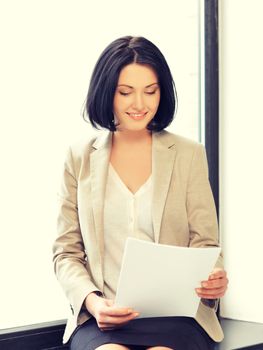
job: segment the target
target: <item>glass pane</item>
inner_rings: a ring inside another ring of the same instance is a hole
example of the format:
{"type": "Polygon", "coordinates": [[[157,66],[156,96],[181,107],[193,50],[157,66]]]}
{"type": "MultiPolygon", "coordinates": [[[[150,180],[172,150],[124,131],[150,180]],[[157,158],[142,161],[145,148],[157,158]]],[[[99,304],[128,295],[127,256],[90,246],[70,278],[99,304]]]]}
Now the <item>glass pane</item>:
{"type": "Polygon", "coordinates": [[[161,2],[153,4],[136,0],[124,6],[121,0],[103,1],[83,1],[47,0],[42,2],[33,0],[11,0],[1,5],[0,31],[7,34],[1,41],[1,152],[2,171],[1,176],[1,215],[1,252],[0,256],[1,276],[1,315],[0,328],[5,328],[66,318],[68,313],[68,304],[53,274],[51,247],[56,235],[56,195],[59,184],[62,165],[66,148],[72,141],[84,136],[91,132],[90,126],[82,120],[81,111],[93,67],[99,55],[106,45],[114,39],[124,35],[142,35],[154,42],[161,50],[166,57],[173,74],[179,96],[179,107],[176,119],[169,129],[190,138],[199,140],[200,95],[199,0],[166,0],[165,5],[161,2]]]}

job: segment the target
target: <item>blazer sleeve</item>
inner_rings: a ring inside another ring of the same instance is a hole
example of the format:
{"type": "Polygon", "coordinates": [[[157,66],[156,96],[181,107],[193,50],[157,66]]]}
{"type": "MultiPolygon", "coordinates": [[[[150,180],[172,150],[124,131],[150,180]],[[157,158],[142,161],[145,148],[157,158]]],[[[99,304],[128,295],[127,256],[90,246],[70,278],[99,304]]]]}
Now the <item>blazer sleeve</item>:
{"type": "MultiPolygon", "coordinates": [[[[189,173],[187,189],[187,208],[190,236],[190,247],[206,247],[219,246],[218,228],[218,224],[216,210],[214,200],[209,181],[207,159],[205,149],[202,144],[198,144],[193,154],[189,173]]],[[[205,305],[216,309],[218,305],[218,300],[201,299],[205,305]]],[[[223,268],[223,257],[222,251],[216,263],[215,267],[223,268]]]]}
{"type": "Polygon", "coordinates": [[[69,148],[64,164],[61,185],[58,194],[58,205],[57,228],[58,235],[53,245],[53,258],[55,273],[59,282],[67,297],[71,305],[71,309],[74,316],[78,316],[85,298],[90,293],[94,291],[98,291],[98,289],[94,284],[88,272],[87,265],[87,261],[78,218],[77,191],[77,181],[75,173],[71,149],[69,148]]]}

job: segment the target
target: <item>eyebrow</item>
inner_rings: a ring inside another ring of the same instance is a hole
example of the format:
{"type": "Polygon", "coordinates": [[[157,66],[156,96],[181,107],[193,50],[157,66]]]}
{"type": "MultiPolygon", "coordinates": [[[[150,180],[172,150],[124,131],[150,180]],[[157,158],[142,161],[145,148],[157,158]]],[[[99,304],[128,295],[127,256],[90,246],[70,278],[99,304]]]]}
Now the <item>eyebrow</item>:
{"type": "MultiPolygon", "coordinates": [[[[125,84],[119,84],[118,87],[123,86],[125,86],[133,89],[133,87],[129,85],[125,84]]],[[[160,83],[156,82],[154,83],[153,83],[149,85],[148,85],[144,88],[148,88],[152,86],[153,85],[157,85],[155,84],[160,85],[158,84],[160,83]]]]}

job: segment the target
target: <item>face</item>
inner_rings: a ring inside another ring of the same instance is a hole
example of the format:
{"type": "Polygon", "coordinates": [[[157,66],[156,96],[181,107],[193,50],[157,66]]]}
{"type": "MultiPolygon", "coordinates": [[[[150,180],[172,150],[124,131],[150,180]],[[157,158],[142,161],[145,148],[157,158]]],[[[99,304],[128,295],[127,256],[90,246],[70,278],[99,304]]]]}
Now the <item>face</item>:
{"type": "Polygon", "coordinates": [[[137,131],[145,129],[156,113],[160,102],[160,89],[157,76],[153,69],[150,66],[133,63],[123,67],[120,73],[114,97],[113,103],[114,115],[120,125],[117,126],[117,130],[124,130],[137,131]]]}

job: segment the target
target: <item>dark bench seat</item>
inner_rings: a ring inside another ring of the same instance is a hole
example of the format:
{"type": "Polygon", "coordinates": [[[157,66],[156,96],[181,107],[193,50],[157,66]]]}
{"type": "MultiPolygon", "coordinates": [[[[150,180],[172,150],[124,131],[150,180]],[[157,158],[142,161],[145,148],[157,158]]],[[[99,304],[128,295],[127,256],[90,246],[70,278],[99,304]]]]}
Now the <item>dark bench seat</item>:
{"type": "Polygon", "coordinates": [[[221,318],[221,323],[225,336],[224,340],[220,344],[216,350],[227,350],[246,349],[263,350],[263,324],[256,323],[252,322],[247,322],[221,318]]]}

